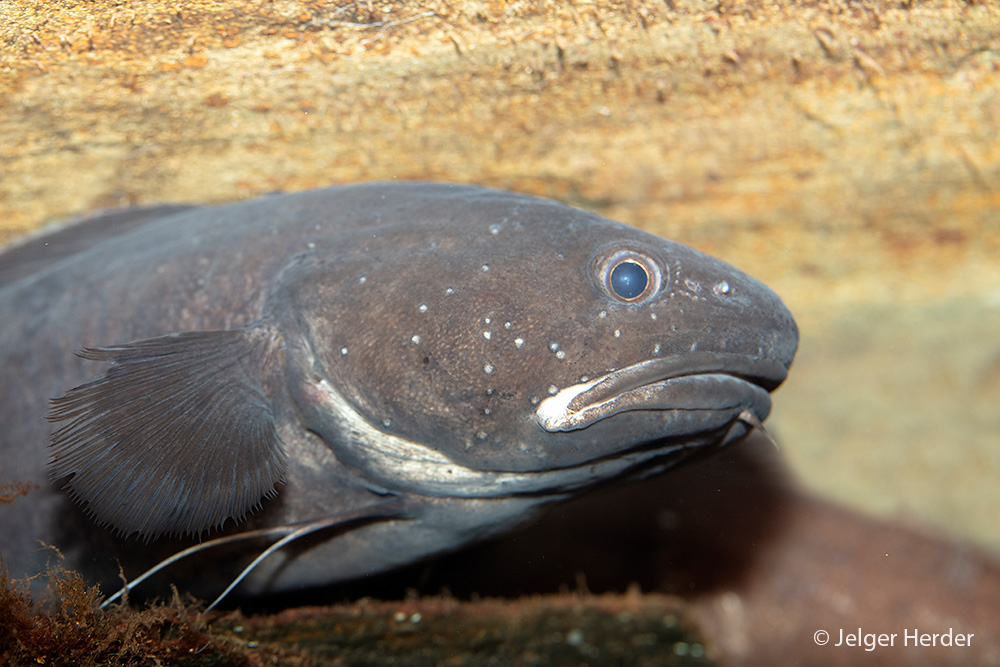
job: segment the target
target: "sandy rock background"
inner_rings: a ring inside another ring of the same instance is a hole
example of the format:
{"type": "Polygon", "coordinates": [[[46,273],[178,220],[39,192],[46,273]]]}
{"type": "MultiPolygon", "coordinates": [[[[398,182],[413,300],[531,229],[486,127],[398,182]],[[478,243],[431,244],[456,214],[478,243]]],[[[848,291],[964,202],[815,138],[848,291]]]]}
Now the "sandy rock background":
{"type": "Polygon", "coordinates": [[[548,196],[628,222],[719,256],[767,282],[785,298],[802,327],[800,355],[769,422],[788,460],[809,488],[872,513],[934,525],[1000,551],[1000,275],[1000,8],[986,0],[820,0],[778,4],[758,0],[369,2],[99,0],[92,3],[10,0],[0,3],[0,243],[50,223],[102,208],[163,202],[224,202],[269,192],[376,179],[447,180],[483,184],[548,196]]]}

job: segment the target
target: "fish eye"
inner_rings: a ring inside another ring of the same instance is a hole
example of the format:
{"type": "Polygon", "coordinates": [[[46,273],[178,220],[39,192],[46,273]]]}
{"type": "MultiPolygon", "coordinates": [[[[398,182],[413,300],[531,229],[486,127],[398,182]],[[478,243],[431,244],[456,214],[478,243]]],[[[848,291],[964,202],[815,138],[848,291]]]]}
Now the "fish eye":
{"type": "Polygon", "coordinates": [[[617,300],[629,303],[643,302],[657,292],[661,281],[660,271],[657,263],[646,255],[632,251],[619,251],[604,259],[600,264],[600,271],[603,285],[608,294],[617,300]]]}
{"type": "Polygon", "coordinates": [[[649,277],[645,268],[640,264],[632,260],[628,259],[620,262],[612,268],[609,278],[609,287],[614,294],[625,301],[631,301],[642,295],[649,282],[649,277]]]}

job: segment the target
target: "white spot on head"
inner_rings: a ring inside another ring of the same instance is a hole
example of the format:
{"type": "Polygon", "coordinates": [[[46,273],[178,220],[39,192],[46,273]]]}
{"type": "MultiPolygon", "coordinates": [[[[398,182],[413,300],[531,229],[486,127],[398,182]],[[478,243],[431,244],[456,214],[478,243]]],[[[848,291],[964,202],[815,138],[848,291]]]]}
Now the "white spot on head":
{"type": "Polygon", "coordinates": [[[731,287],[727,281],[723,280],[717,284],[713,287],[713,292],[718,296],[728,296],[731,292],[731,287]]]}
{"type": "Polygon", "coordinates": [[[550,395],[554,395],[558,392],[558,388],[554,385],[550,385],[547,390],[550,395]]]}
{"type": "Polygon", "coordinates": [[[536,406],[540,403],[541,399],[537,396],[533,396],[529,399],[531,404],[536,406]]]}
{"type": "Polygon", "coordinates": [[[651,320],[657,320],[657,313],[653,312],[649,314],[651,315],[650,316],[651,320]]]}
{"type": "Polygon", "coordinates": [[[489,331],[483,331],[483,336],[486,340],[490,340],[492,335],[493,334],[489,331]]]}
{"type": "Polygon", "coordinates": [[[561,259],[559,260],[565,259],[565,257],[564,253],[560,252],[559,251],[556,255],[557,259],[561,259]]]}
{"type": "Polygon", "coordinates": [[[557,350],[556,355],[557,359],[561,360],[565,359],[566,355],[565,351],[561,350],[557,350]]]}
{"type": "Polygon", "coordinates": [[[491,410],[489,407],[485,407],[483,412],[485,416],[486,415],[490,415],[492,411],[491,410]]]}
{"type": "Polygon", "coordinates": [[[515,348],[520,349],[523,347],[525,340],[519,337],[514,340],[515,348]]]}
{"type": "Polygon", "coordinates": [[[512,326],[512,323],[508,321],[504,323],[504,328],[509,330],[512,326]]]}
{"type": "Polygon", "coordinates": [[[488,396],[492,396],[495,392],[496,391],[492,388],[488,388],[490,389],[487,389],[486,394],[488,396]]]}
{"type": "Polygon", "coordinates": [[[696,341],[692,343],[692,344],[690,347],[690,352],[695,352],[698,344],[698,342],[696,341]]]}
{"type": "Polygon", "coordinates": [[[476,436],[479,440],[484,441],[488,438],[488,434],[486,432],[482,431],[478,431],[476,435],[476,436]]]}
{"type": "Polygon", "coordinates": [[[422,313],[423,313],[427,312],[429,308],[428,304],[424,303],[420,303],[418,307],[418,311],[422,313]]]}
{"type": "Polygon", "coordinates": [[[311,242],[307,242],[307,248],[311,250],[314,249],[315,249],[316,245],[315,242],[309,241],[311,242]]]}
{"type": "Polygon", "coordinates": [[[621,330],[620,329],[616,329],[614,332],[614,337],[616,338],[620,338],[621,334],[621,330]]]}
{"type": "Polygon", "coordinates": [[[365,276],[360,276],[358,279],[358,283],[361,284],[365,284],[367,280],[367,277],[365,276]]]}
{"type": "Polygon", "coordinates": [[[483,320],[486,325],[490,324],[492,320],[491,319],[490,317],[485,317],[483,320]]]}
{"type": "Polygon", "coordinates": [[[387,427],[391,426],[391,419],[386,418],[382,420],[383,427],[387,427]]]}
{"type": "Polygon", "coordinates": [[[490,271],[489,270],[490,268],[488,264],[484,264],[481,266],[481,270],[484,272],[490,271]]]}
{"type": "Polygon", "coordinates": [[[654,347],[654,353],[655,355],[659,355],[661,350],[661,345],[660,343],[656,343],[654,347]]]}
{"type": "Polygon", "coordinates": [[[411,336],[410,340],[412,344],[417,345],[421,342],[421,338],[419,335],[415,334],[411,336]]]}
{"type": "Polygon", "coordinates": [[[483,366],[483,370],[487,375],[491,374],[495,371],[495,367],[491,364],[488,363],[483,366]]]}
{"type": "Polygon", "coordinates": [[[502,226],[498,224],[493,224],[489,226],[489,230],[491,234],[495,236],[499,234],[502,229],[502,226]]]}
{"type": "Polygon", "coordinates": [[[348,348],[346,347],[342,347],[340,350],[340,354],[343,356],[347,355],[348,351],[348,348]]]}
{"type": "Polygon", "coordinates": [[[599,312],[598,316],[603,319],[607,317],[607,311],[605,311],[603,310],[599,312]]]}
{"type": "Polygon", "coordinates": [[[551,341],[549,345],[549,349],[554,352],[558,350],[559,350],[560,347],[558,343],[554,341],[551,341]]]}
{"type": "Polygon", "coordinates": [[[454,293],[454,288],[451,287],[447,287],[445,290],[445,294],[450,295],[454,293]]]}

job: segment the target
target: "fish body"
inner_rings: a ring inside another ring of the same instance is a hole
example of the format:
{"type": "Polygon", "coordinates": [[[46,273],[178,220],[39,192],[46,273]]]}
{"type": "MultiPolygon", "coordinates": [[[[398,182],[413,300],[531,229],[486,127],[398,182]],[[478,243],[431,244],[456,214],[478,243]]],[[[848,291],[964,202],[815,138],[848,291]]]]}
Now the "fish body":
{"type": "MultiPolygon", "coordinates": [[[[649,476],[740,437],[770,410],[769,393],[783,380],[797,347],[797,329],[787,309],[769,288],[730,266],[678,243],[548,200],[471,186],[419,183],[376,183],[308,191],[215,207],[141,209],[81,222],[0,254],[0,452],[0,489],[16,490],[0,508],[0,554],[15,577],[38,572],[57,546],[67,565],[106,587],[119,582],[119,562],[129,575],[198,539],[338,517],[262,561],[241,584],[245,594],[267,593],[365,576],[486,538],[525,521],[541,507],[608,480],[649,476]]],[[[196,565],[171,569],[171,580],[188,589],[219,588],[219,580],[242,567],[231,548],[200,553],[196,565]]]]}

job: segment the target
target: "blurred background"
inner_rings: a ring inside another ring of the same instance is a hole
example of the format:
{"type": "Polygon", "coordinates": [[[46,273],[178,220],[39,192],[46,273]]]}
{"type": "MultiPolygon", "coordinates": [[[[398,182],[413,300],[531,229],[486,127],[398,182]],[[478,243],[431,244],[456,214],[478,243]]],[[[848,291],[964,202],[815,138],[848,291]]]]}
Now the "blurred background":
{"type": "Polygon", "coordinates": [[[155,0],[135,4],[104,0],[84,4],[12,0],[0,4],[0,244],[44,226],[103,208],[170,202],[213,203],[340,183],[385,179],[442,180],[475,183],[547,196],[635,225],[718,256],[765,281],[786,300],[802,328],[800,353],[787,383],[777,393],[769,427],[799,481],[814,492],[874,515],[943,532],[1000,551],[1000,101],[1000,11],[994,3],[973,1],[772,3],[759,0],[354,2],[155,0]]]}

